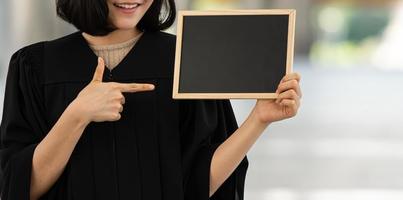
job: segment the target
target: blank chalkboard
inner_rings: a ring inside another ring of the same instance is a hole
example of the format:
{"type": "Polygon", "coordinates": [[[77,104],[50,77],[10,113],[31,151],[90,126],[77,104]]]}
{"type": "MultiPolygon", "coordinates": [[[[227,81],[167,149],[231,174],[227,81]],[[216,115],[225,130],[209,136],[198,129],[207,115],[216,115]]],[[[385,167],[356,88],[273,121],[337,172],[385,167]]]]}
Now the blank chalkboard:
{"type": "Polygon", "coordinates": [[[178,20],[173,95],[173,99],[214,99],[277,98],[276,91],[278,85],[283,76],[292,71],[294,48],[295,10],[271,10],[237,10],[215,11],[178,11],[178,20]]]}

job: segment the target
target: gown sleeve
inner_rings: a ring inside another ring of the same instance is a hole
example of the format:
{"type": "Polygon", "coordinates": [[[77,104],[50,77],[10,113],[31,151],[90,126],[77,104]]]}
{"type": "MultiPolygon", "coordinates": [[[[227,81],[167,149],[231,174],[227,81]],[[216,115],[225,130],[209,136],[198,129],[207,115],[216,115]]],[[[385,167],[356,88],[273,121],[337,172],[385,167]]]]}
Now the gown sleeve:
{"type": "Polygon", "coordinates": [[[40,139],[44,134],[46,129],[46,122],[43,114],[44,111],[42,91],[40,88],[38,72],[37,73],[39,63],[35,60],[41,60],[41,49],[39,44],[32,48],[25,47],[19,50],[12,55],[7,73],[4,97],[2,118],[0,128],[0,188],[2,200],[22,200],[29,199],[32,161],[32,158],[34,150],[40,139]]]}
{"type": "Polygon", "coordinates": [[[248,164],[248,159],[246,155],[234,171],[210,198],[209,197],[210,166],[213,154],[220,144],[224,142],[238,127],[236,120],[230,101],[226,99],[219,100],[182,100],[180,108],[180,122],[182,161],[182,167],[184,178],[184,186],[185,200],[243,200],[244,192],[244,186],[248,164]]]}

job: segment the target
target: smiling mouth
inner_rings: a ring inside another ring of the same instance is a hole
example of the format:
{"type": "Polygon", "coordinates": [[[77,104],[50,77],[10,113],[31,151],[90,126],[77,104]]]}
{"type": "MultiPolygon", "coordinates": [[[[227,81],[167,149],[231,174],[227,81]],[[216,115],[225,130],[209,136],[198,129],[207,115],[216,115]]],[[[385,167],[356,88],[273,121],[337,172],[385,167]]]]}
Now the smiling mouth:
{"type": "Polygon", "coordinates": [[[114,6],[119,8],[129,10],[137,8],[137,7],[141,5],[138,3],[113,3],[114,6]]]}

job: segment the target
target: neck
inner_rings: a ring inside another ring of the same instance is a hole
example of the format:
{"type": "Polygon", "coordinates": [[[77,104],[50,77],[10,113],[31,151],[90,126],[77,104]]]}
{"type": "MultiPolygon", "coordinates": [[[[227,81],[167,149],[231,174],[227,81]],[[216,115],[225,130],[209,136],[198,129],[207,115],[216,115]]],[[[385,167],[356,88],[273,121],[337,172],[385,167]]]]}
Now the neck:
{"type": "Polygon", "coordinates": [[[114,31],[109,33],[108,35],[102,36],[95,36],[88,34],[84,32],[82,34],[89,44],[94,45],[108,45],[112,44],[121,43],[131,39],[137,36],[142,32],[136,28],[132,29],[118,29],[114,31]]]}

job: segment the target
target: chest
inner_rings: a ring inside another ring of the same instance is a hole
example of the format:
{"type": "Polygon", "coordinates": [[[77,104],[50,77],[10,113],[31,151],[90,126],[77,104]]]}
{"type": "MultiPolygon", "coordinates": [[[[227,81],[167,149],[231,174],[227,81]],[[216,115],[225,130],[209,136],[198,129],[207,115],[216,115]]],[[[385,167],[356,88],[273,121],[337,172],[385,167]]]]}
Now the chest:
{"type": "MultiPolygon", "coordinates": [[[[168,78],[144,78],[140,79],[116,80],[116,82],[133,83],[151,83],[155,85],[155,89],[153,91],[129,93],[127,92],[121,93],[125,96],[124,112],[122,112],[122,118],[129,114],[142,114],[138,111],[142,110],[144,115],[156,115],[160,116],[163,115],[170,118],[176,117],[179,113],[177,100],[172,100],[172,79],[168,78]],[[146,107],[149,109],[144,109],[146,107]]],[[[44,85],[45,105],[46,111],[46,117],[50,126],[53,126],[71,102],[75,100],[77,96],[89,83],[82,81],[72,81],[68,82],[52,83],[44,85]]],[[[105,78],[104,82],[115,81],[113,75],[106,74],[106,77],[112,76],[109,78],[105,78]]]]}

